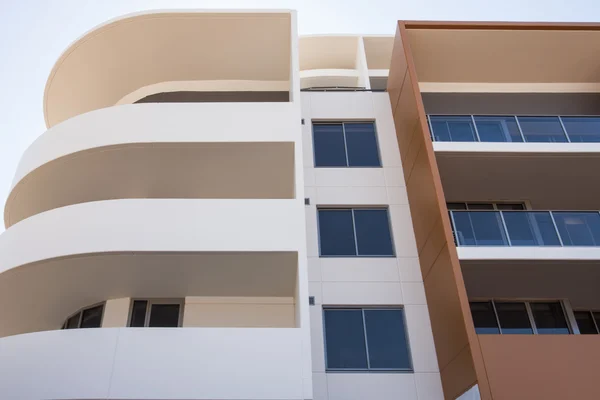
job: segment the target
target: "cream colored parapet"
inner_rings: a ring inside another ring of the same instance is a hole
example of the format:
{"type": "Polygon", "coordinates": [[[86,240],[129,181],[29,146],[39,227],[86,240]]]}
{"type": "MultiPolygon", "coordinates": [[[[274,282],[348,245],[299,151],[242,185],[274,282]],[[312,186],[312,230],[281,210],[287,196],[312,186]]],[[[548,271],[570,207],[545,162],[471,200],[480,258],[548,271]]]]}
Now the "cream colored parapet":
{"type": "Polygon", "coordinates": [[[304,36],[299,39],[300,53],[300,80],[302,89],[311,88],[343,87],[354,88],[371,89],[370,77],[386,77],[390,64],[393,41],[393,36],[328,35],[316,35],[314,36],[304,36]]]}
{"type": "Polygon", "coordinates": [[[234,81],[255,82],[254,87],[281,86],[281,82],[287,82],[286,91],[292,91],[291,47],[295,36],[291,31],[293,11],[266,11],[159,12],[155,11],[122,17],[99,26],[86,34],[70,46],[57,61],[47,81],[44,97],[44,109],[46,124],[50,127],[62,121],[83,113],[117,104],[125,96],[147,86],[164,82],[187,81],[234,81]]]}

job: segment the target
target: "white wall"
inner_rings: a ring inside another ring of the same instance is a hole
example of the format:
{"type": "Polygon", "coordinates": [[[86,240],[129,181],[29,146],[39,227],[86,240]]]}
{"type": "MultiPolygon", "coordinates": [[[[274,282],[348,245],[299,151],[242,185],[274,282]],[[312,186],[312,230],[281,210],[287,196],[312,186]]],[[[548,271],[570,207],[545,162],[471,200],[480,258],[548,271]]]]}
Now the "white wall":
{"type": "Polygon", "coordinates": [[[183,399],[302,400],[302,338],[300,329],[230,328],[156,328],[150,329],[128,328],[109,328],[50,331],[0,338],[0,398],[14,400],[62,399],[183,399]]]}
{"type": "Polygon", "coordinates": [[[412,225],[407,196],[388,94],[383,93],[347,92],[303,93],[302,99],[303,135],[305,183],[305,197],[310,198],[310,205],[306,207],[309,285],[310,295],[315,297],[316,305],[310,308],[311,320],[314,400],[404,399],[433,400],[443,398],[440,378],[412,225]],[[402,305],[405,311],[410,349],[415,373],[325,373],[322,313],[323,305],[402,305]],[[317,223],[317,207],[324,205],[360,205],[389,207],[396,258],[319,258],[317,223]],[[311,119],[330,120],[375,120],[383,168],[314,168],[311,119]]]}
{"type": "Polygon", "coordinates": [[[294,298],[283,298],[221,297],[186,297],[183,320],[183,327],[256,327],[289,328],[296,327],[294,298]]]}

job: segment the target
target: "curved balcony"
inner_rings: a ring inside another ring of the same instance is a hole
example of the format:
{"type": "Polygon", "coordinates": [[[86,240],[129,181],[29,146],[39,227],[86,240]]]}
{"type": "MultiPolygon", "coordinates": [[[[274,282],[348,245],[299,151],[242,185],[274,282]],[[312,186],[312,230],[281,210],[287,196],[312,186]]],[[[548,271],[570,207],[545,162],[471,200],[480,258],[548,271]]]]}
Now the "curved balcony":
{"type": "Polygon", "coordinates": [[[6,399],[161,399],[242,399],[246,400],[267,399],[302,399],[302,342],[301,329],[287,328],[266,329],[262,328],[155,328],[151,329],[119,328],[115,329],[88,329],[43,332],[14,336],[0,339],[0,393],[6,399]]]}
{"type": "Polygon", "coordinates": [[[44,95],[44,113],[47,127],[51,127],[70,118],[91,111],[115,105],[125,96],[147,86],[163,82],[188,81],[201,81],[218,90],[230,90],[234,82],[251,83],[254,89],[270,91],[276,86],[290,93],[292,80],[291,55],[293,13],[288,11],[232,12],[168,12],[152,11],[117,18],[95,28],[81,37],[64,52],[56,63],[48,79],[44,95]]]}
{"type": "Polygon", "coordinates": [[[291,103],[205,103],[201,104],[142,104],[118,106],[95,111],[73,118],[50,129],[37,139],[26,151],[19,165],[5,209],[5,225],[9,227],[20,220],[50,209],[90,201],[126,198],[294,198],[294,142],[299,134],[297,111],[291,103]]]}
{"type": "Polygon", "coordinates": [[[0,302],[8,306],[0,308],[0,336],[60,328],[65,317],[82,307],[112,298],[141,296],[145,297],[180,298],[187,296],[240,296],[295,297],[299,251],[303,243],[304,221],[303,206],[295,200],[234,200],[134,199],[92,202],[55,209],[33,216],[13,226],[0,235],[0,302]]]}

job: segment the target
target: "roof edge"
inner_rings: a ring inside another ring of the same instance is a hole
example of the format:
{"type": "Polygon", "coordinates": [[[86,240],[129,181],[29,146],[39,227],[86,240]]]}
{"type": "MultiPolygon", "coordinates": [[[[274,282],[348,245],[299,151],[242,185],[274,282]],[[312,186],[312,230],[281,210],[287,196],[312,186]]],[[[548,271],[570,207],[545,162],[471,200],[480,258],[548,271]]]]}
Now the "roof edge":
{"type": "Polygon", "coordinates": [[[600,23],[594,22],[535,22],[513,21],[504,21],[500,22],[496,21],[427,21],[405,20],[400,20],[399,23],[403,25],[407,29],[453,29],[476,30],[556,30],[573,31],[600,30],[600,23]]]}

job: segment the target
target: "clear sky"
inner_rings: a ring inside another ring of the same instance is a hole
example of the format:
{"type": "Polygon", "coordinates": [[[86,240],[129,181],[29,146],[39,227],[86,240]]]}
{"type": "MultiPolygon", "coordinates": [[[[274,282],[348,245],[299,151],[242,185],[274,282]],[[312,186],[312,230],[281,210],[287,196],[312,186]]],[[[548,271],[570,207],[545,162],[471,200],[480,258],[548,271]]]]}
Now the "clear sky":
{"type": "Polygon", "coordinates": [[[400,19],[431,20],[547,21],[577,21],[600,22],[600,0],[306,0],[73,0],[0,0],[0,202],[2,212],[19,158],[32,141],[45,131],[42,107],[44,86],[50,70],[62,51],[80,36],[102,22],[124,14],[153,9],[180,9],[281,8],[298,10],[299,34],[326,33],[357,33],[394,34],[395,21],[400,19]]]}

